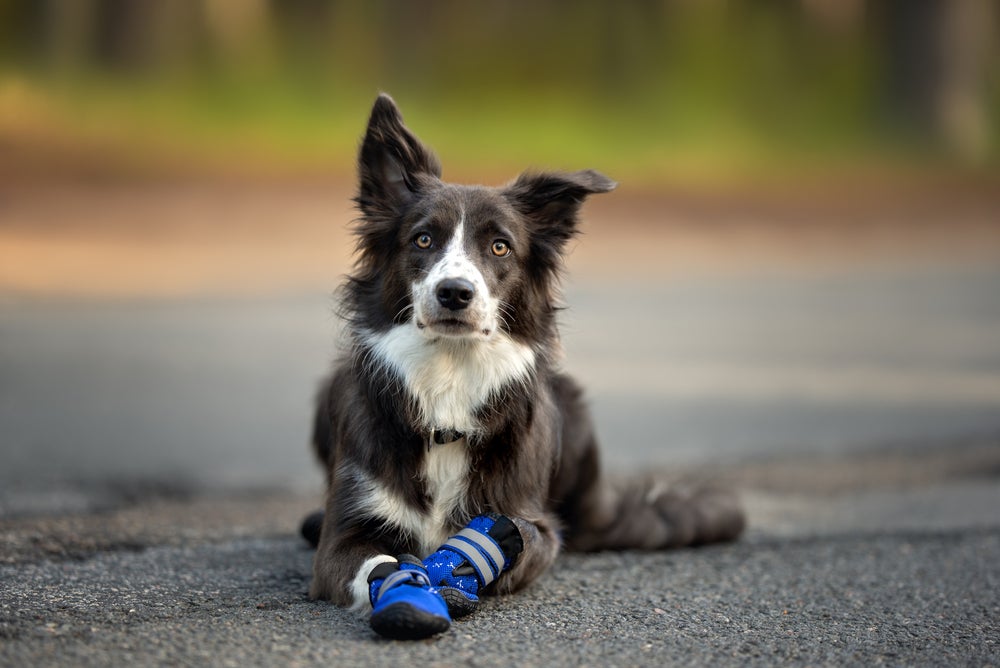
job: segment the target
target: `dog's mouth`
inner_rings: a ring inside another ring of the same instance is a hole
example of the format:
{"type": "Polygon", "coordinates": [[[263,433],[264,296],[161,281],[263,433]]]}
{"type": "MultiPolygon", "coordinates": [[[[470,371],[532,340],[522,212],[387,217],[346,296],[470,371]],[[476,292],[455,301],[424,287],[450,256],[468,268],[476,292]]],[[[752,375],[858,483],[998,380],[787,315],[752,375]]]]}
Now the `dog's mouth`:
{"type": "Polygon", "coordinates": [[[418,329],[427,330],[436,334],[458,337],[466,337],[478,335],[489,336],[492,331],[488,328],[479,326],[475,323],[459,318],[448,317],[425,321],[417,320],[416,323],[418,329]]]}

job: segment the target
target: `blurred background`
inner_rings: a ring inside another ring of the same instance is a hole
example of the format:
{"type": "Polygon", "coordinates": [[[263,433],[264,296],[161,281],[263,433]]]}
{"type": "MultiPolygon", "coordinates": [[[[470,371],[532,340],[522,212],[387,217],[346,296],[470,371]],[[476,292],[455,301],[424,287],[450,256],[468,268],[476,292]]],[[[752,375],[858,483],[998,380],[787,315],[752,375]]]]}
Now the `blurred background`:
{"type": "Polygon", "coordinates": [[[544,163],[595,160],[626,182],[657,188],[665,183],[741,180],[753,174],[836,166],[847,170],[908,167],[931,160],[983,167],[996,166],[998,105],[996,7],[986,0],[768,0],[764,2],[649,0],[628,3],[511,1],[483,7],[460,2],[289,0],[78,0],[4,0],[0,5],[5,147],[32,164],[54,154],[96,168],[94,159],[136,169],[187,160],[242,172],[350,174],[359,114],[377,90],[387,90],[407,103],[408,119],[431,137],[457,173],[505,177],[528,160],[544,163]]]}
{"type": "Polygon", "coordinates": [[[618,191],[595,198],[584,208],[584,233],[569,258],[564,325],[568,367],[588,385],[611,468],[739,466],[889,452],[888,465],[932,452],[936,468],[967,458],[972,470],[1000,466],[1000,7],[992,0],[712,0],[441,2],[297,0],[0,0],[0,512],[12,514],[99,507],[143,495],[260,488],[319,492],[321,479],[307,448],[312,393],[338,350],[334,289],[350,266],[355,151],[376,93],[393,94],[411,128],[439,153],[448,180],[499,184],[526,168],[599,169],[622,183],[618,191]]]}

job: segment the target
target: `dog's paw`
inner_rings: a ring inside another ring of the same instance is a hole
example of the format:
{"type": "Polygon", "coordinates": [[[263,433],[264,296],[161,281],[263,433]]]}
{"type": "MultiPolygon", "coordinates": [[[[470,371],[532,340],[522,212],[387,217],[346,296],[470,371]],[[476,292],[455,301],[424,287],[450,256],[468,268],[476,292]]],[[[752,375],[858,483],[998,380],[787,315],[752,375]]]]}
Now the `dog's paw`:
{"type": "Polygon", "coordinates": [[[479,603],[479,594],[503,572],[511,567],[523,549],[523,540],[516,526],[509,518],[498,515],[482,515],[473,519],[466,528],[451,538],[434,553],[428,556],[423,562],[433,585],[438,588],[447,603],[453,617],[465,616],[475,611],[479,603]]]}
{"type": "Polygon", "coordinates": [[[370,595],[373,608],[370,620],[371,627],[380,635],[387,638],[401,640],[423,639],[446,631],[451,623],[448,604],[437,589],[431,586],[429,577],[421,562],[411,555],[401,555],[396,563],[390,562],[378,565],[369,577],[370,595]]]}

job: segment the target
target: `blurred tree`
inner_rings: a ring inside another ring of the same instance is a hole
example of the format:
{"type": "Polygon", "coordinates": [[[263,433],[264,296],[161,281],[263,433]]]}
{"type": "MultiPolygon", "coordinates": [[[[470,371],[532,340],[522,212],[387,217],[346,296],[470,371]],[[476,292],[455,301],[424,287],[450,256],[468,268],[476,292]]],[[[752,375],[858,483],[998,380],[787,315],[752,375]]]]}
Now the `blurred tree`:
{"type": "Polygon", "coordinates": [[[55,0],[41,0],[33,3],[20,0],[0,0],[0,53],[8,60],[27,66],[60,71],[74,65],[78,66],[87,60],[88,28],[94,17],[93,1],[81,0],[77,2],[59,2],[55,0]]]}
{"type": "Polygon", "coordinates": [[[93,0],[81,0],[77,2],[60,2],[56,0],[44,0],[37,5],[40,38],[38,43],[44,52],[43,57],[46,64],[61,72],[78,69],[87,63],[88,49],[91,45],[91,28],[94,24],[94,14],[97,3],[93,0]]]}
{"type": "Polygon", "coordinates": [[[942,148],[941,154],[991,160],[997,146],[989,135],[998,113],[997,0],[636,0],[619,4],[598,0],[507,0],[499,4],[441,0],[430,3],[393,0],[0,0],[0,76],[34,79],[38,91],[107,109],[125,119],[141,88],[145,106],[132,117],[138,127],[152,118],[175,120],[193,135],[226,132],[239,141],[238,120],[269,141],[308,142],[332,115],[364,104],[379,88],[407,98],[410,114],[424,114],[448,127],[461,117],[464,132],[478,132],[510,114],[510,136],[531,143],[550,140],[553,148],[582,134],[616,155],[630,150],[654,163],[675,159],[691,165],[701,157],[765,162],[775,158],[883,150],[894,145],[942,148]]]}
{"type": "Polygon", "coordinates": [[[205,0],[205,22],[210,49],[224,61],[255,62],[255,44],[265,33],[269,18],[268,10],[270,4],[268,0],[243,0],[236,2],[229,0],[205,0]]]}
{"type": "Polygon", "coordinates": [[[886,100],[893,122],[902,124],[905,130],[921,136],[928,136],[966,158],[979,158],[987,148],[986,87],[987,68],[994,43],[994,3],[990,0],[873,0],[870,4],[885,36],[886,100]]]}
{"type": "Polygon", "coordinates": [[[172,0],[165,2],[154,0],[96,0],[97,31],[95,47],[98,62],[112,70],[127,72],[173,69],[193,65],[196,60],[198,47],[204,40],[204,2],[200,0],[172,0]]]}
{"type": "Polygon", "coordinates": [[[279,42],[279,48],[293,70],[320,70],[325,63],[324,54],[331,37],[331,19],[337,3],[332,0],[270,0],[269,5],[270,18],[279,42]]]}

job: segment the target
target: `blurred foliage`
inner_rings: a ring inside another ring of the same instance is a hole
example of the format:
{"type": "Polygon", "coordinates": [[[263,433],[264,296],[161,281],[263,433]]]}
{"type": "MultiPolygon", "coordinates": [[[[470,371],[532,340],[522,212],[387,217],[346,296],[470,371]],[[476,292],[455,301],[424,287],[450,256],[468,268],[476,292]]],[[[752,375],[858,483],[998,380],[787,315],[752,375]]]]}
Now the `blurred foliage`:
{"type": "Polygon", "coordinates": [[[378,91],[387,90],[398,99],[410,124],[444,156],[449,168],[482,176],[505,175],[527,164],[572,168],[596,165],[619,178],[655,184],[668,179],[722,179],[763,173],[889,165],[942,164],[996,168],[1000,122],[1000,56],[996,44],[998,13],[990,0],[635,0],[627,3],[586,0],[510,0],[499,3],[315,0],[0,0],[0,142],[157,159],[164,156],[225,166],[267,165],[279,170],[349,171],[367,108],[378,91]]]}

